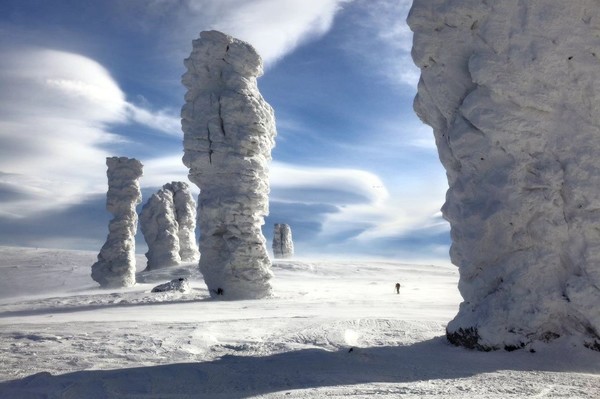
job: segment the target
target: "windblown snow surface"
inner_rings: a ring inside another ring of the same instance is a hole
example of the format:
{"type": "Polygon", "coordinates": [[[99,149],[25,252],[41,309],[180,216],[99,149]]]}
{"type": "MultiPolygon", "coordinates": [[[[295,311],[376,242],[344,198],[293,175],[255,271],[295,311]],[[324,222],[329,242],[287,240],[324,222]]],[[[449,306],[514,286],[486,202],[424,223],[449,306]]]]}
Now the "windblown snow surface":
{"type": "MultiPolygon", "coordinates": [[[[457,288],[458,273],[453,266],[410,265],[394,261],[279,260],[273,263],[274,298],[242,301],[211,300],[196,264],[137,273],[137,286],[119,289],[102,289],[88,276],[97,254],[88,252],[0,247],[0,398],[318,398],[322,397],[463,398],[598,398],[600,394],[600,354],[561,339],[535,347],[535,352],[477,352],[449,345],[444,337],[445,324],[456,315],[460,299],[457,288]],[[150,293],[152,287],[178,277],[188,277],[192,293],[150,293]],[[395,282],[403,284],[399,296],[394,291],[395,282]]],[[[142,256],[137,262],[141,270],[144,264],[142,256]]]]}

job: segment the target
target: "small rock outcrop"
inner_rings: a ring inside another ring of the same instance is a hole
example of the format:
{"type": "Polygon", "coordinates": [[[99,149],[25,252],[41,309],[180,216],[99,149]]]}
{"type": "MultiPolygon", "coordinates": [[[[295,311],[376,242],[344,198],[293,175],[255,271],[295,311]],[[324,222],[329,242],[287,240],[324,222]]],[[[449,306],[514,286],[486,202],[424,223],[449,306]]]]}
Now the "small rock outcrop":
{"type": "Polygon", "coordinates": [[[147,270],[151,270],[178,265],[184,262],[193,262],[199,260],[199,252],[195,240],[196,213],[195,208],[195,203],[192,197],[187,184],[183,182],[172,182],[166,184],[146,202],[140,214],[140,227],[148,246],[147,259],[147,270]]]}
{"type": "Polygon", "coordinates": [[[447,172],[449,187],[442,212],[451,225],[451,259],[460,269],[459,288],[464,300],[456,317],[447,327],[447,336],[452,343],[482,350],[523,348],[538,341],[549,341],[565,336],[591,348],[600,347],[600,161],[597,150],[600,146],[600,60],[600,8],[595,0],[526,2],[515,0],[482,1],[478,0],[414,0],[408,22],[414,33],[412,56],[422,72],[414,105],[418,116],[433,128],[440,159],[447,172]]]}
{"type": "Polygon", "coordinates": [[[159,285],[155,287],[151,290],[152,293],[163,292],[174,292],[189,293],[191,290],[188,278],[178,278],[172,280],[169,282],[159,285]]]}
{"type": "Polygon", "coordinates": [[[293,244],[291,228],[288,224],[275,224],[274,227],[272,247],[273,252],[275,259],[286,258],[291,258],[294,254],[294,248],[293,244]]]}
{"type": "Polygon", "coordinates": [[[251,299],[271,296],[271,265],[261,227],[268,212],[268,167],[276,133],[273,110],[264,100],[258,90],[256,78],[262,74],[262,61],[252,46],[219,32],[201,32],[199,39],[193,41],[193,50],[184,63],[187,69],[181,80],[187,91],[181,115],[184,135],[184,164],[190,169],[188,178],[201,189],[199,198],[200,258],[200,269],[211,294],[226,299],[251,299]]]}
{"type": "Polygon", "coordinates": [[[92,279],[99,283],[102,287],[128,287],[134,285],[136,268],[135,257],[135,236],[137,228],[138,216],[136,212],[136,207],[141,201],[141,195],[139,179],[142,175],[143,165],[137,159],[122,157],[109,157],[106,161],[107,165],[108,189],[106,206],[108,211],[114,215],[113,219],[109,222],[109,232],[107,239],[98,256],[98,261],[92,265],[92,279]]]}

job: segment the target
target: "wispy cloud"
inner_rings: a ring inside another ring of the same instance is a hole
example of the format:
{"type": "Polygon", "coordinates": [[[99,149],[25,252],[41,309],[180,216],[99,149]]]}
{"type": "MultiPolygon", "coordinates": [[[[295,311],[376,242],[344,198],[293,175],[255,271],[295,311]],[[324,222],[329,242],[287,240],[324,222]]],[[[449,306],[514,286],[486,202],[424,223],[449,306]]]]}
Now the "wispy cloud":
{"type": "Polygon", "coordinates": [[[124,94],[108,71],[95,61],[80,55],[53,50],[31,49],[5,50],[0,61],[0,85],[3,89],[0,93],[0,171],[4,172],[0,177],[0,182],[7,193],[11,187],[32,194],[16,200],[3,201],[0,212],[16,216],[76,203],[88,194],[106,191],[105,157],[113,155],[105,149],[108,144],[124,147],[127,140],[111,131],[110,127],[118,124],[141,123],[152,128],[172,134],[180,120],[160,112],[156,114],[127,102],[124,94]]]}
{"type": "Polygon", "coordinates": [[[354,55],[368,66],[370,70],[378,74],[392,83],[405,87],[410,86],[416,89],[420,73],[412,61],[410,54],[412,45],[412,33],[405,21],[412,4],[412,0],[356,0],[348,10],[354,14],[347,27],[348,33],[348,39],[344,45],[345,49],[354,55]]]}
{"type": "MultiPolygon", "coordinates": [[[[169,182],[174,181],[181,181],[188,182],[188,169],[183,165],[182,160],[183,152],[176,154],[170,154],[163,156],[150,159],[144,162],[144,175],[141,180],[141,184],[145,187],[160,187],[169,182]]],[[[198,194],[199,190],[194,184],[189,183],[193,193],[198,194]]]]}
{"type": "MultiPolygon", "coordinates": [[[[270,180],[273,190],[290,189],[300,189],[315,192],[321,190],[342,192],[356,197],[363,198],[370,203],[380,203],[390,197],[381,179],[377,175],[363,170],[336,168],[317,168],[273,162],[270,169],[270,180]]],[[[309,196],[303,202],[309,203],[327,203],[327,198],[316,198],[312,201],[309,196]]],[[[274,192],[274,200],[282,201],[284,198],[279,197],[274,192]]],[[[295,203],[297,198],[291,198],[295,203]]]]}
{"type": "Polygon", "coordinates": [[[172,110],[163,110],[151,111],[128,102],[124,104],[124,110],[127,120],[136,123],[149,127],[154,130],[173,136],[179,137],[183,137],[183,133],[181,129],[181,125],[179,113],[172,110]]]}
{"type": "Polygon", "coordinates": [[[114,2],[120,15],[132,16],[132,27],[157,35],[161,40],[160,46],[177,60],[182,59],[182,55],[189,55],[191,40],[197,38],[201,30],[216,29],[252,44],[257,50],[268,68],[284,56],[292,52],[300,45],[312,39],[320,37],[330,29],[335,16],[341,5],[353,0],[236,0],[184,0],[175,2],[171,0],[114,2]]]}
{"type": "MultiPolygon", "coordinates": [[[[21,41],[19,49],[11,48],[8,43],[2,45],[0,63],[0,148],[0,183],[6,198],[20,198],[27,201],[9,200],[1,204],[0,213],[17,216],[76,203],[86,194],[103,192],[106,188],[105,157],[115,155],[127,155],[128,149],[135,149],[134,138],[119,135],[119,126],[141,125],[168,136],[181,137],[179,111],[171,109],[160,109],[130,101],[107,69],[89,57],[65,51],[27,47],[21,41]],[[120,154],[109,153],[108,146],[122,150],[120,154]],[[15,196],[16,192],[28,192],[28,196],[15,196]]],[[[250,2],[243,0],[225,0],[218,2],[206,0],[186,0],[179,2],[152,0],[127,2],[108,1],[105,6],[124,12],[112,12],[114,25],[131,24],[127,29],[143,29],[162,38],[158,49],[171,47],[180,54],[175,59],[181,61],[190,50],[189,43],[202,30],[217,28],[250,42],[258,49],[267,64],[272,64],[304,42],[327,32],[339,7],[345,0],[259,0],[250,2]]],[[[172,174],[167,172],[170,159],[161,158],[141,160],[147,165],[147,177],[152,172],[158,177],[148,178],[149,185],[186,176],[179,158],[172,174]]],[[[40,41],[47,45],[51,44],[51,39],[40,41]]]]}
{"type": "Polygon", "coordinates": [[[436,176],[436,180],[414,183],[405,181],[404,186],[394,187],[391,191],[379,176],[369,171],[353,169],[333,168],[317,168],[274,162],[271,168],[272,201],[300,204],[326,204],[336,207],[331,211],[323,214],[322,224],[318,236],[326,241],[334,237],[345,237],[346,241],[368,246],[368,242],[400,236],[416,229],[426,229],[433,232],[447,231],[447,225],[439,216],[440,203],[446,188],[444,175],[436,176]],[[326,192],[325,197],[318,194],[322,191],[326,192]]]}
{"type": "Polygon", "coordinates": [[[242,1],[238,2],[237,7],[233,7],[213,26],[217,29],[229,33],[252,44],[263,58],[268,67],[285,55],[296,49],[299,45],[310,39],[319,37],[326,33],[331,28],[335,15],[341,5],[349,0],[259,0],[254,2],[242,1]]]}

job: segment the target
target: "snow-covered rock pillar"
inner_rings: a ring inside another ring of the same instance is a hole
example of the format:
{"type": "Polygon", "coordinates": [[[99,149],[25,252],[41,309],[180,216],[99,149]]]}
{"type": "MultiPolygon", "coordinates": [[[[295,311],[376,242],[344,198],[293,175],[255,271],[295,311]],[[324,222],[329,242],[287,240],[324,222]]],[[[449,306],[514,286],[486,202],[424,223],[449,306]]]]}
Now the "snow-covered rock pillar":
{"type": "Polygon", "coordinates": [[[140,227],[148,246],[147,259],[147,269],[151,270],[178,265],[184,262],[195,262],[199,260],[199,253],[195,238],[196,216],[196,209],[195,202],[189,190],[189,186],[183,182],[172,182],[164,185],[157,193],[153,194],[144,206],[140,215],[140,227]]]}
{"type": "Polygon", "coordinates": [[[128,287],[134,285],[136,268],[135,259],[135,236],[137,228],[138,217],[136,211],[136,207],[141,201],[141,193],[138,179],[142,176],[143,165],[137,159],[122,157],[111,157],[106,159],[107,167],[108,187],[106,209],[115,216],[109,223],[109,232],[107,239],[98,256],[98,261],[92,265],[92,278],[103,287],[128,287]]]}
{"type": "Polygon", "coordinates": [[[272,247],[273,252],[275,259],[284,258],[289,258],[293,256],[294,252],[294,248],[292,238],[292,234],[290,226],[287,224],[275,224],[274,227],[272,247]]]}
{"type": "Polygon", "coordinates": [[[179,227],[176,219],[173,202],[173,191],[163,188],[153,194],[143,207],[140,216],[140,228],[143,234],[148,247],[146,254],[147,262],[147,270],[154,270],[181,264],[179,234],[179,227]]]}
{"type": "Polygon", "coordinates": [[[413,59],[422,71],[414,107],[420,118],[433,127],[440,158],[447,172],[449,187],[443,213],[451,225],[451,258],[460,270],[459,288],[464,300],[457,316],[447,327],[447,336],[453,343],[483,350],[520,348],[536,341],[549,341],[564,335],[600,350],[600,139],[600,8],[595,0],[525,2],[516,0],[481,1],[477,0],[415,0],[407,21],[414,32],[413,59]]]}
{"type": "Polygon", "coordinates": [[[196,210],[196,203],[190,191],[187,183],[174,181],[163,186],[164,189],[170,190],[173,194],[173,204],[175,217],[178,225],[179,253],[182,262],[197,262],[200,257],[195,233],[197,213],[196,210]]]}
{"type": "Polygon", "coordinates": [[[189,179],[200,187],[199,205],[200,249],[200,269],[212,296],[222,295],[223,299],[244,299],[261,298],[271,295],[271,265],[261,227],[268,212],[268,166],[276,133],[273,110],[264,100],[258,90],[256,78],[262,74],[262,61],[254,49],[248,44],[216,31],[201,32],[199,39],[193,41],[193,52],[185,61],[186,71],[181,81],[188,90],[185,96],[186,103],[182,109],[182,127],[184,134],[184,164],[190,169],[189,179]]]}

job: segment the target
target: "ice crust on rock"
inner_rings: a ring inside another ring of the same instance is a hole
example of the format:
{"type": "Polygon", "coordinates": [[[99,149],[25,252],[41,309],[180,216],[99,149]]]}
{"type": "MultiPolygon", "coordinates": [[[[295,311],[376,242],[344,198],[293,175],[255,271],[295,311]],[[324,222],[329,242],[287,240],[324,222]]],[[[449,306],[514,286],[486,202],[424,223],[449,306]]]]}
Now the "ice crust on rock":
{"type": "Polygon", "coordinates": [[[294,252],[294,248],[293,244],[291,228],[288,224],[280,224],[278,223],[274,225],[272,248],[275,259],[285,258],[289,258],[293,256],[294,252]]]}
{"type": "Polygon", "coordinates": [[[196,210],[196,203],[189,189],[189,185],[184,182],[174,181],[163,186],[163,189],[169,189],[173,194],[173,204],[175,217],[178,225],[179,253],[182,262],[198,262],[200,255],[195,234],[197,213],[196,210]]]}
{"type": "Polygon", "coordinates": [[[174,210],[172,191],[162,188],[158,192],[153,194],[143,207],[140,216],[140,228],[143,234],[148,247],[146,254],[147,262],[147,270],[151,270],[178,265],[181,263],[179,238],[178,235],[179,229],[174,210]]]}
{"type": "Polygon", "coordinates": [[[487,2],[476,0],[415,0],[408,18],[414,37],[412,56],[422,72],[414,108],[421,119],[433,127],[440,158],[447,172],[449,188],[442,212],[451,225],[451,258],[460,270],[459,288],[464,300],[457,316],[447,327],[448,337],[454,343],[485,350],[520,348],[536,341],[547,341],[562,336],[569,336],[589,346],[600,341],[600,195],[600,82],[600,8],[595,0],[525,2],[514,0],[487,2]]]}
{"type": "Polygon", "coordinates": [[[115,216],[109,223],[109,234],[98,256],[97,262],[92,265],[92,279],[99,283],[102,287],[128,287],[134,285],[136,268],[135,259],[135,236],[137,228],[138,218],[136,207],[142,200],[139,179],[142,175],[143,164],[134,158],[118,157],[110,157],[106,159],[107,168],[108,186],[106,206],[107,210],[115,216]]]}
{"type": "Polygon", "coordinates": [[[271,296],[271,265],[261,227],[268,212],[268,167],[276,133],[273,109],[264,101],[258,89],[256,78],[262,74],[262,60],[251,45],[216,31],[201,32],[199,39],[194,40],[191,55],[184,61],[187,71],[181,79],[187,89],[182,114],[182,128],[184,132],[184,164],[190,169],[188,178],[201,189],[199,198],[200,258],[200,269],[212,296],[227,299],[251,299],[271,296]]]}
{"type": "Polygon", "coordinates": [[[193,262],[199,260],[199,252],[195,240],[196,215],[195,202],[186,183],[182,182],[172,182],[164,185],[157,193],[153,194],[144,206],[140,214],[140,227],[148,246],[147,259],[147,270],[155,270],[161,268],[179,265],[183,262],[193,262]]]}

